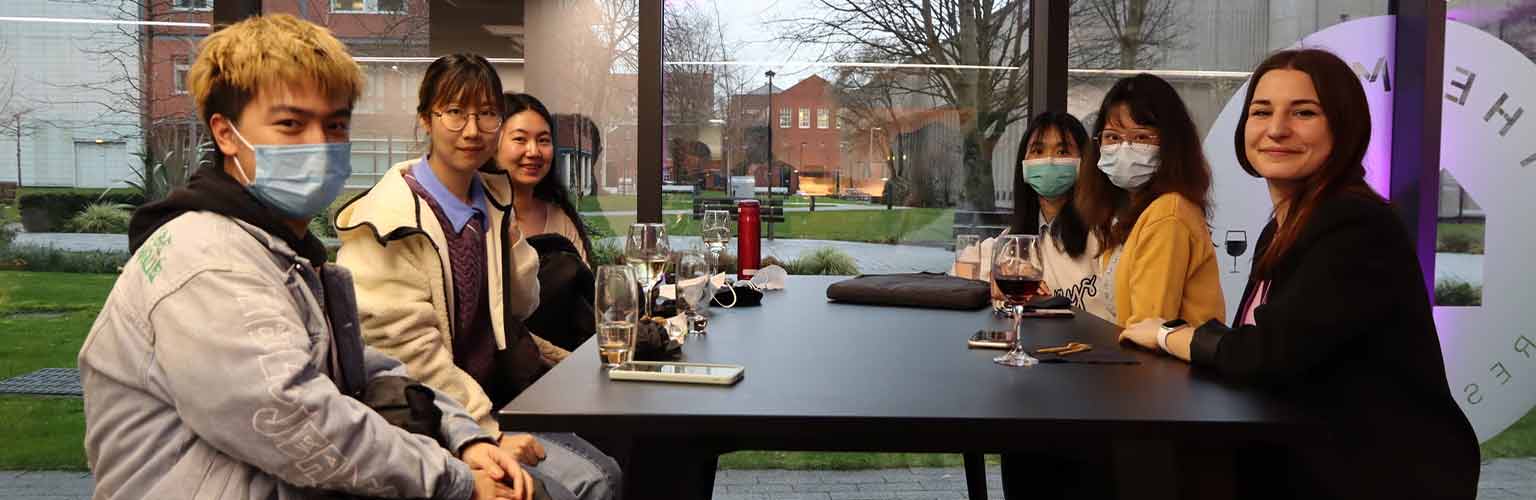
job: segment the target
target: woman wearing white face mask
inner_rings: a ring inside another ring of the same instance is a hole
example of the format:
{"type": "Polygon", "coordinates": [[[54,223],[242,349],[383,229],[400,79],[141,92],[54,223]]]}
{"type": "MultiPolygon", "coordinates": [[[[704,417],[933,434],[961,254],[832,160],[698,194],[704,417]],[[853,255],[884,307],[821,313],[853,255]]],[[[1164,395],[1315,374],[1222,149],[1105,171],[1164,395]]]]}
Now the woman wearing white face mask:
{"type": "Polygon", "coordinates": [[[1097,256],[1112,295],[1107,300],[1118,325],[1125,326],[1149,318],[1169,318],[1171,323],[1199,324],[1223,316],[1225,309],[1215,256],[1207,223],[1211,177],[1194,124],[1174,88],[1158,77],[1143,74],[1118,81],[1105,97],[1092,128],[1099,150],[1096,168],[1081,168],[1074,201],[1086,224],[1103,245],[1097,256]]]}

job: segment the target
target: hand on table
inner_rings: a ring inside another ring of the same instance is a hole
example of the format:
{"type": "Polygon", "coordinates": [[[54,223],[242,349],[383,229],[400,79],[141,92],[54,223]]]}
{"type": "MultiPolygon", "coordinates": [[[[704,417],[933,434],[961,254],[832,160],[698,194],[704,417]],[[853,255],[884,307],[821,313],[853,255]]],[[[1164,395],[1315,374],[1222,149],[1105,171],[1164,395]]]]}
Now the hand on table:
{"type": "Polygon", "coordinates": [[[1120,342],[1131,342],[1141,347],[1155,351],[1161,351],[1157,341],[1158,333],[1165,320],[1158,318],[1149,318],[1129,326],[1122,331],[1118,338],[1120,342]]]}

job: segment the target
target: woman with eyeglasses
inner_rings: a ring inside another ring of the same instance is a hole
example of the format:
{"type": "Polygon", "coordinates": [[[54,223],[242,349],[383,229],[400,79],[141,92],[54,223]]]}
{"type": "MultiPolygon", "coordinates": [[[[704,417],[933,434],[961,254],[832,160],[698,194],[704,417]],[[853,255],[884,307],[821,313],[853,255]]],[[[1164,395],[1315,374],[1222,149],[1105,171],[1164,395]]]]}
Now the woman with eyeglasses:
{"type": "Polygon", "coordinates": [[[509,455],[556,482],[547,485],[555,496],[588,499],[613,498],[619,485],[617,463],[572,434],[512,434],[499,427],[493,413],[569,353],[532,334],[523,323],[539,304],[538,255],[519,229],[513,203],[513,177],[494,162],[500,131],[505,125],[502,86],[497,72],[484,57],[467,53],[438,58],[427,68],[419,91],[418,122],[429,138],[426,155],[393,166],[374,187],[344,205],[335,221],[343,243],[337,261],[353,272],[363,337],[367,343],[404,363],[411,376],[456,398],[509,455]]]}
{"type": "Polygon", "coordinates": [[[1123,327],[1148,318],[1168,318],[1171,328],[1183,324],[1197,324],[1224,316],[1225,306],[1220,287],[1217,262],[1208,227],[1211,175],[1196,128],[1176,90],[1164,80],[1147,73],[1117,81],[1102,101],[1092,131],[1098,150],[1096,169],[1086,165],[1081,169],[1074,203],[1101,244],[1099,256],[1112,297],[1108,301],[1116,323],[1123,327]]]}

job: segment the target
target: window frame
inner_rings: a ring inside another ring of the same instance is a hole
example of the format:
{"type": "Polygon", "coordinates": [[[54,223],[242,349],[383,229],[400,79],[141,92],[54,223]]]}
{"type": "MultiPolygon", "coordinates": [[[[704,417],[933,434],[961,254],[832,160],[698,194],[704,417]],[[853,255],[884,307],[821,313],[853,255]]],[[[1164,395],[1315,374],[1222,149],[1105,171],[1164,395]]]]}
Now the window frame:
{"type": "Polygon", "coordinates": [[[209,12],[213,10],[214,0],[171,0],[171,10],[179,12],[209,12]],[[200,2],[204,5],[203,7],[187,6],[184,4],[200,2]]]}
{"type": "Polygon", "coordinates": [[[800,107],[798,110],[798,129],[811,129],[811,107],[800,107]]]}
{"type": "Polygon", "coordinates": [[[329,0],[329,12],[335,14],[361,14],[384,15],[405,15],[409,13],[409,0],[399,0],[401,9],[397,11],[391,10],[383,10],[378,7],[381,0],[329,0]],[[337,8],[338,2],[353,3],[360,2],[364,5],[363,9],[357,10],[337,8]]]}

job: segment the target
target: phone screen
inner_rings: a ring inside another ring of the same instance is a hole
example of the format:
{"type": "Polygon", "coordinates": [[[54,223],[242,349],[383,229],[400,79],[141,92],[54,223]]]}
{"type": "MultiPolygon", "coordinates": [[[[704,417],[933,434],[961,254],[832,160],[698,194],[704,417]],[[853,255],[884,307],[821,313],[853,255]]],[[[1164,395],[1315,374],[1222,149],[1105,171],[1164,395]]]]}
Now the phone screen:
{"type": "Polygon", "coordinates": [[[979,342],[1007,342],[1011,340],[1012,335],[1012,331],[996,330],[978,330],[971,338],[972,341],[979,342]]]}
{"type": "Polygon", "coordinates": [[[685,374],[712,376],[731,376],[738,368],[721,366],[703,366],[665,363],[649,364],[626,363],[617,369],[641,372],[685,374]]]}

